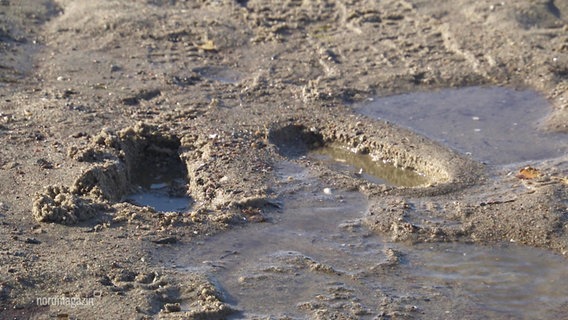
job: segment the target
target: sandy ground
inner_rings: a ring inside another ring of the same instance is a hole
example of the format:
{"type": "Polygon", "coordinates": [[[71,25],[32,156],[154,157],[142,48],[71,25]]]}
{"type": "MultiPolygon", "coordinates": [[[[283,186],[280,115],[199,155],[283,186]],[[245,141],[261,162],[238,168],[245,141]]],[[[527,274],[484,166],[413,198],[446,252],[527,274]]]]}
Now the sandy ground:
{"type": "MultiPolygon", "coordinates": [[[[533,89],[542,93],[555,107],[542,126],[543,130],[568,133],[568,3],[561,1],[528,0],[508,2],[462,0],[310,1],[155,0],[103,1],[65,0],[0,1],[0,277],[1,318],[191,318],[223,318],[233,311],[208,275],[164,269],[152,256],[164,245],[187,245],[238,224],[263,220],[262,211],[269,211],[282,195],[275,186],[274,166],[285,159],[306,166],[331,188],[362,191],[371,203],[364,224],[395,241],[469,241],[487,243],[510,241],[549,249],[560,254],[568,253],[566,157],[529,163],[540,171],[537,177],[520,180],[515,174],[526,165],[486,166],[406,130],[352,113],[351,105],[373,96],[473,85],[494,85],[533,89]],[[423,188],[398,188],[374,185],[334,173],[322,165],[305,162],[301,155],[314,144],[340,143],[426,174],[432,181],[423,188]],[[132,189],[132,179],[144,161],[178,156],[187,167],[190,195],[196,201],[190,213],[160,214],[119,201],[132,189]],[[96,299],[96,309],[38,305],[37,298],[62,296],[96,299]],[[413,211],[426,210],[433,221],[413,222],[413,211]],[[189,305],[189,311],[178,311],[181,299],[189,305]]],[[[438,318],[439,313],[416,315],[396,301],[386,301],[377,313],[379,318],[438,318]]],[[[333,308],[306,312],[308,318],[357,318],[357,314],[334,313],[333,308]]]]}

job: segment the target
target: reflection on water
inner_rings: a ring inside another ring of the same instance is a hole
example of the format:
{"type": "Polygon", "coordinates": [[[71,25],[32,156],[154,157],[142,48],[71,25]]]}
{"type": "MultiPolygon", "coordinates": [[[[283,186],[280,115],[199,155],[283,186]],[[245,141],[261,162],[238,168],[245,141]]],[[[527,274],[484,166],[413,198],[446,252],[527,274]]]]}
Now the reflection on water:
{"type": "Polygon", "coordinates": [[[161,248],[158,259],[179,270],[207,272],[225,293],[225,301],[242,311],[234,317],[306,317],[306,304],[339,310],[359,319],[374,319],[383,313],[381,303],[390,297],[404,297],[401,303],[421,311],[417,317],[429,319],[450,318],[497,318],[547,318],[568,302],[567,269],[564,259],[545,250],[518,246],[483,246],[459,243],[410,245],[386,242],[379,236],[370,232],[360,220],[368,207],[365,198],[357,192],[334,192],[330,194],[309,191],[318,183],[305,169],[290,163],[283,163],[278,170],[282,184],[293,196],[284,200],[282,211],[267,214],[268,223],[251,224],[216,235],[198,244],[161,248]],[[400,262],[391,265],[386,253],[390,250],[400,252],[400,262]],[[351,305],[358,305],[357,313],[349,313],[351,305]]]}
{"type": "Polygon", "coordinates": [[[558,134],[545,134],[537,129],[539,121],[551,111],[550,104],[538,93],[528,90],[519,91],[500,87],[467,87],[456,89],[447,89],[431,92],[420,92],[377,98],[367,104],[357,107],[358,112],[373,117],[389,120],[443,143],[464,153],[470,153],[474,158],[493,164],[502,164],[549,158],[563,155],[568,150],[566,135],[558,134]]]}
{"type": "Polygon", "coordinates": [[[513,245],[493,247],[453,243],[455,244],[422,244],[414,246],[409,255],[411,262],[410,271],[414,274],[417,284],[429,285],[433,283],[440,284],[439,292],[455,292],[468,297],[474,307],[499,315],[505,315],[517,319],[533,319],[542,318],[545,310],[550,310],[568,303],[568,286],[566,286],[568,275],[565,258],[552,254],[545,250],[513,245]]]}
{"type": "MultiPolygon", "coordinates": [[[[196,246],[179,248],[174,248],[169,260],[180,268],[192,271],[201,270],[208,270],[213,273],[216,281],[226,294],[226,301],[244,312],[235,319],[257,315],[286,315],[298,317],[304,314],[296,307],[300,303],[307,301],[328,290],[328,285],[336,281],[354,282],[344,273],[359,272],[358,267],[350,265],[358,253],[362,255],[357,260],[368,260],[364,255],[372,253],[376,258],[382,254],[383,244],[380,240],[369,244],[358,234],[343,232],[340,227],[344,221],[363,216],[366,205],[364,198],[358,193],[351,193],[334,196],[327,195],[322,192],[318,194],[311,194],[308,200],[285,204],[284,210],[269,217],[269,223],[251,224],[219,234],[196,246]],[[312,271],[319,264],[332,265],[337,269],[337,273],[312,271]]],[[[360,287],[368,293],[368,289],[360,287]]]]}
{"type": "Polygon", "coordinates": [[[391,164],[373,160],[371,156],[367,154],[360,154],[352,152],[343,148],[332,146],[326,146],[321,148],[313,149],[310,153],[311,156],[324,162],[337,171],[359,176],[368,181],[378,184],[384,184],[397,186],[412,187],[420,186],[425,184],[429,181],[425,176],[421,175],[415,171],[398,168],[391,164]]]}
{"type": "Polygon", "coordinates": [[[136,186],[132,193],[126,196],[125,201],[140,206],[149,206],[160,212],[185,212],[189,210],[193,201],[187,194],[187,172],[181,160],[176,156],[172,157],[157,157],[152,161],[148,161],[141,164],[133,178],[132,184],[136,186]]]}
{"type": "Polygon", "coordinates": [[[185,212],[189,210],[191,206],[191,198],[185,195],[172,193],[172,186],[165,185],[159,188],[146,189],[140,188],[138,192],[131,194],[126,197],[126,201],[139,206],[149,206],[160,212],[185,212]]]}

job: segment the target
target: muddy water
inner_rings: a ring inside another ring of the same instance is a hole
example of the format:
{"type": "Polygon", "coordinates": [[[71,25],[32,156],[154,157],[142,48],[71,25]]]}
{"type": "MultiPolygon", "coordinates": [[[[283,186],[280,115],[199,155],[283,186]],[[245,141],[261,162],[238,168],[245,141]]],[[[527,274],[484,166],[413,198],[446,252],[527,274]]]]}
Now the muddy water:
{"type": "Polygon", "coordinates": [[[191,198],[183,195],[171,195],[170,186],[165,183],[157,183],[150,185],[152,186],[148,189],[141,188],[136,192],[127,196],[126,201],[139,206],[148,206],[160,212],[184,212],[190,209],[191,205],[191,198]]]}
{"type": "Polygon", "coordinates": [[[193,201],[187,194],[187,186],[186,171],[180,160],[174,161],[170,159],[166,164],[152,163],[143,165],[142,167],[133,178],[133,183],[135,186],[133,192],[125,197],[125,201],[140,206],[149,206],[160,212],[184,212],[189,210],[193,201]]]}
{"type": "Polygon", "coordinates": [[[430,244],[410,245],[387,243],[380,237],[368,231],[360,220],[368,207],[363,196],[356,192],[342,192],[334,190],[332,194],[326,194],[317,180],[310,176],[306,169],[291,163],[283,163],[280,167],[281,189],[284,194],[282,211],[265,213],[268,223],[249,224],[215,236],[197,244],[161,248],[157,256],[167,267],[182,270],[207,272],[225,295],[224,300],[240,311],[234,318],[263,316],[304,318],[322,308],[363,319],[372,319],[384,312],[385,301],[393,301],[403,310],[415,313],[418,318],[470,318],[473,313],[475,318],[538,318],[550,316],[559,307],[568,302],[568,290],[563,281],[568,275],[564,259],[543,250],[516,246],[487,247],[464,244],[430,244]]]}
{"type": "Polygon", "coordinates": [[[371,156],[366,154],[358,154],[340,147],[332,146],[328,146],[320,148],[314,149],[309,153],[309,156],[318,160],[322,161],[335,170],[349,175],[356,176],[374,183],[408,187],[414,187],[426,184],[428,180],[426,177],[414,171],[398,168],[391,164],[373,160],[371,156]]]}
{"type": "Polygon", "coordinates": [[[506,246],[487,247],[461,244],[439,244],[433,245],[421,244],[412,248],[408,256],[409,262],[408,271],[416,276],[415,281],[416,285],[430,285],[434,283],[438,285],[441,293],[446,292],[450,295],[464,295],[479,312],[494,316],[504,316],[517,319],[535,319],[550,318],[555,310],[568,303],[568,288],[565,284],[568,270],[565,266],[565,259],[541,249],[512,245],[506,246]]]}
{"type": "Polygon", "coordinates": [[[439,141],[459,151],[469,154],[475,159],[494,164],[502,164],[556,157],[566,153],[568,145],[566,135],[546,134],[538,130],[539,122],[552,109],[547,101],[536,92],[528,90],[516,90],[500,87],[467,87],[456,89],[445,89],[433,92],[425,92],[405,94],[374,99],[369,103],[357,107],[358,112],[376,118],[389,120],[439,141]]]}
{"type": "MultiPolygon", "coordinates": [[[[298,166],[288,163],[281,166],[282,187],[301,198],[286,202],[280,212],[266,213],[268,223],[251,224],[217,235],[195,246],[175,249],[161,257],[167,263],[183,270],[202,270],[213,274],[216,281],[226,294],[226,300],[244,313],[235,316],[272,315],[306,316],[297,306],[335,287],[357,286],[356,281],[352,280],[350,274],[359,272],[358,260],[365,261],[365,255],[371,253],[380,261],[384,244],[373,236],[373,241],[365,242],[364,237],[371,237],[370,233],[362,229],[360,220],[366,209],[366,202],[360,193],[349,193],[327,194],[322,191],[310,192],[315,183],[306,170],[298,166]],[[358,229],[356,233],[344,232],[348,229],[358,229]],[[347,263],[346,256],[350,256],[351,261],[347,263]]],[[[373,292],[367,288],[361,287],[368,299],[366,304],[373,304],[373,292]]]]}

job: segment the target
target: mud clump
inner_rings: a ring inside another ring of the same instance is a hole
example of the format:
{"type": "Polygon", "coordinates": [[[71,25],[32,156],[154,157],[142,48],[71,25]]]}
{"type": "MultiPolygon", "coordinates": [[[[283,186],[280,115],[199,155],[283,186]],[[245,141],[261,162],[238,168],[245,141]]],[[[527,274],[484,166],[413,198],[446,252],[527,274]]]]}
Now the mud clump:
{"type": "MultiPolygon", "coordinates": [[[[140,217],[145,222],[152,220],[151,213],[158,215],[160,224],[167,220],[173,223],[193,224],[197,228],[224,228],[229,223],[249,220],[242,212],[243,208],[253,211],[270,204],[267,188],[261,180],[252,188],[247,174],[242,179],[225,170],[231,165],[243,167],[242,173],[250,172],[251,177],[266,177],[270,171],[270,164],[261,157],[250,158],[247,153],[255,152],[249,146],[258,137],[249,133],[228,133],[204,134],[186,133],[173,134],[166,128],[140,122],[134,126],[115,132],[105,128],[91,139],[90,144],[81,148],[75,146],[68,149],[68,156],[77,161],[89,163],[90,167],[83,171],[70,187],[48,186],[57,191],[37,193],[34,215],[38,221],[72,224],[97,216],[94,208],[88,216],[78,212],[75,205],[60,208],[63,204],[55,199],[60,189],[70,193],[65,198],[73,197],[77,202],[99,204],[105,207],[111,207],[115,214],[116,221],[138,221],[140,217]],[[238,157],[245,153],[247,157],[238,157]]],[[[257,215],[252,220],[259,219],[262,215],[257,215]]]]}
{"type": "Polygon", "coordinates": [[[46,188],[45,192],[37,195],[33,203],[32,213],[35,219],[39,222],[52,222],[70,225],[80,221],[87,220],[96,216],[98,210],[105,209],[104,205],[95,203],[90,199],[79,196],[71,192],[69,188],[63,187],[51,186],[46,188]]]}
{"type": "Polygon", "coordinates": [[[113,202],[121,200],[122,195],[126,193],[128,189],[128,180],[126,166],[122,161],[111,161],[101,165],[97,165],[85,171],[75,182],[71,190],[74,193],[78,195],[87,195],[95,199],[102,201],[109,201],[113,202]]]}
{"type": "Polygon", "coordinates": [[[568,253],[568,243],[565,233],[566,210],[565,201],[568,192],[563,180],[542,173],[542,177],[531,180],[523,180],[511,175],[503,179],[499,185],[485,183],[442,197],[427,198],[399,197],[374,202],[364,220],[369,228],[380,233],[389,235],[392,241],[434,242],[470,241],[484,243],[506,242],[519,243],[536,247],[547,247],[563,254],[568,253]]]}
{"type": "MultiPolygon", "coordinates": [[[[234,312],[233,309],[222,301],[223,297],[222,293],[215,287],[207,277],[202,274],[196,273],[190,273],[182,276],[173,283],[174,278],[162,276],[156,273],[149,273],[147,274],[138,274],[135,279],[126,279],[130,282],[137,282],[134,284],[144,290],[151,292],[148,297],[151,303],[145,309],[140,309],[141,313],[152,314],[159,313],[161,319],[178,319],[182,318],[195,319],[221,319],[234,312]]],[[[117,277],[110,279],[113,283],[117,277]]],[[[119,279],[123,277],[120,274],[119,279]]]]}
{"type": "MultiPolygon", "coordinates": [[[[32,210],[34,218],[40,222],[53,222],[65,224],[73,224],[95,217],[97,212],[123,200],[125,196],[135,190],[140,181],[140,176],[143,175],[158,162],[163,167],[167,167],[174,163],[179,166],[181,162],[177,153],[180,143],[175,136],[162,133],[155,127],[143,124],[139,124],[133,127],[123,130],[115,134],[105,129],[99,134],[93,138],[93,143],[88,147],[81,150],[75,148],[69,151],[69,155],[79,161],[89,160],[96,163],[91,167],[84,171],[70,187],[58,186],[47,186],[45,191],[36,195],[32,210]]],[[[181,166],[182,174],[186,176],[185,167],[181,166]]]]}

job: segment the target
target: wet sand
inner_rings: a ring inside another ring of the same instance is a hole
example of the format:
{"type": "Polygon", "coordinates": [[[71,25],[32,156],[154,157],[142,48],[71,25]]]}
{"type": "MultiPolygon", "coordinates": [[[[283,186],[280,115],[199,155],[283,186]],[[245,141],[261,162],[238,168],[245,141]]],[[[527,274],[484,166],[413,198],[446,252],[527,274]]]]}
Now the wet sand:
{"type": "Polygon", "coordinates": [[[561,266],[568,251],[566,133],[568,93],[568,5],[560,1],[518,1],[513,4],[463,0],[453,2],[412,0],[364,1],[142,1],[29,0],[0,2],[0,260],[0,318],[138,319],[327,318],[413,319],[556,318],[566,313],[566,299],[553,294],[565,285],[561,266]],[[373,169],[369,158],[396,171],[417,172],[427,180],[415,186],[401,186],[364,176],[373,169]],[[163,211],[131,198],[142,191],[190,200],[190,209],[163,211]],[[331,157],[352,163],[350,168],[312,154],[321,147],[351,152],[331,157]],[[177,168],[177,180],[142,182],[140,176],[160,176],[161,168],[177,168]],[[369,103],[381,106],[394,105],[395,110],[370,110],[369,103]],[[529,92],[527,96],[504,99],[510,92],[529,92]],[[516,287],[521,305],[507,298],[516,287]],[[509,276],[504,283],[490,274],[503,272],[509,276]],[[456,261],[456,254],[475,258],[456,261]],[[513,126],[501,124],[515,117],[513,126]]]}

